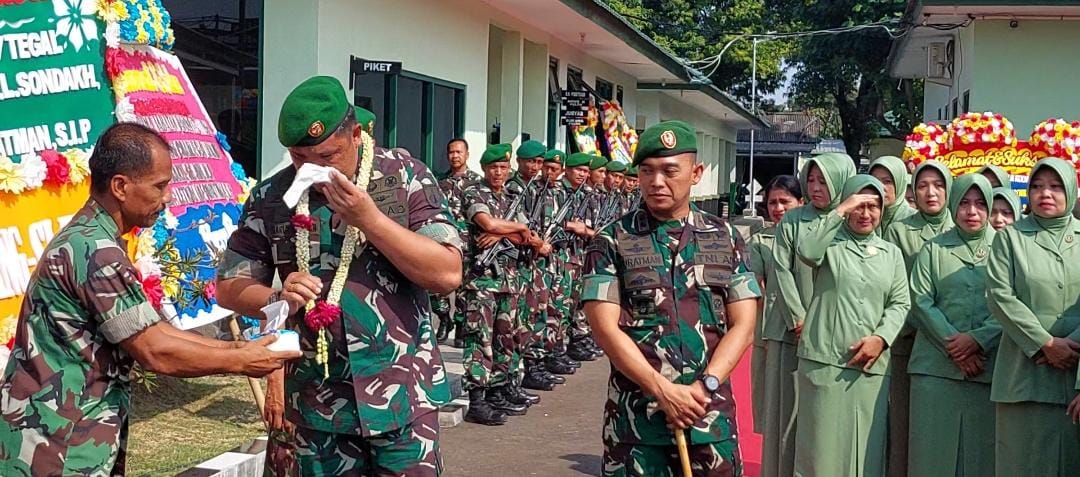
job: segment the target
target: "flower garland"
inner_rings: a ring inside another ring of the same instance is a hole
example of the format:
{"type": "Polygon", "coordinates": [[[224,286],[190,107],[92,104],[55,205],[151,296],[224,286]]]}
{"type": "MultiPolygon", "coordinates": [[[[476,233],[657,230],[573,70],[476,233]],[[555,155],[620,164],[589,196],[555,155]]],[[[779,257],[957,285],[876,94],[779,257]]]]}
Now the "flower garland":
{"type": "Polygon", "coordinates": [[[949,127],[953,147],[955,148],[963,145],[979,143],[984,144],[994,144],[1015,147],[1017,143],[1017,139],[1013,125],[1009,120],[1000,114],[989,112],[982,113],[968,113],[954,119],[949,127]]]}
{"type": "MultiPolygon", "coordinates": [[[[324,301],[310,301],[305,304],[305,323],[309,329],[318,332],[316,362],[324,366],[324,379],[328,378],[329,372],[328,364],[329,358],[326,328],[341,317],[340,300],[357,244],[362,238],[358,228],[351,225],[347,227],[342,247],[340,261],[331,284],[327,297],[324,301]]],[[[310,274],[310,232],[314,230],[315,224],[309,209],[309,191],[305,191],[297,204],[292,222],[296,230],[296,247],[299,272],[310,274]]],[[[366,132],[362,131],[363,148],[360,165],[355,181],[356,186],[363,190],[367,190],[373,163],[373,140],[366,132]]]]}
{"type": "Polygon", "coordinates": [[[169,52],[176,41],[171,25],[171,16],[158,0],[97,0],[96,12],[99,18],[106,23],[105,40],[108,47],[115,48],[121,43],[150,45],[169,52]]]}
{"type": "Polygon", "coordinates": [[[1080,162],[1080,122],[1074,122],[1070,123],[1062,119],[1051,118],[1037,125],[1030,136],[1029,144],[1044,151],[1049,155],[1067,160],[1076,165],[1080,162]]]}
{"type": "Polygon", "coordinates": [[[947,146],[948,133],[946,129],[935,123],[923,123],[916,126],[911,134],[906,137],[905,148],[903,152],[903,160],[917,166],[921,162],[941,156],[947,146]]]}
{"type": "Polygon", "coordinates": [[[19,194],[37,189],[46,185],[57,186],[82,183],[89,177],[88,152],[78,149],[69,149],[61,153],[53,150],[46,150],[36,154],[31,153],[18,156],[18,162],[0,153],[0,193],[19,194]]]}

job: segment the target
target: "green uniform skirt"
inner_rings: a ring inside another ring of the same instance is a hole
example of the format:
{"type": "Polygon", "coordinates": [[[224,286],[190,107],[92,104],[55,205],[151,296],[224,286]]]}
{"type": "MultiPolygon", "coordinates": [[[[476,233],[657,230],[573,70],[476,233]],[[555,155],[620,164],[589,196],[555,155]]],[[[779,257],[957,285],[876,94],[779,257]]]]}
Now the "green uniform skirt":
{"type": "Polygon", "coordinates": [[[994,448],[995,416],[994,405],[990,400],[990,384],[955,380],[925,375],[911,375],[908,462],[909,475],[923,477],[940,477],[989,476],[994,474],[994,448]]]}
{"type": "Polygon", "coordinates": [[[798,412],[798,430],[796,434],[795,475],[803,477],[836,477],[840,476],[867,477],[883,476],[885,472],[885,460],[888,419],[889,376],[867,374],[855,369],[832,366],[800,358],[797,374],[798,412]]]}
{"type": "Polygon", "coordinates": [[[1066,414],[1067,405],[1029,402],[1014,403],[996,403],[996,436],[995,443],[996,465],[996,477],[1022,476],[1059,477],[1080,475],[1080,425],[1074,425],[1066,414]]]}
{"type": "Polygon", "coordinates": [[[753,432],[759,434],[763,433],[766,416],[766,397],[765,393],[766,379],[766,374],[768,369],[767,358],[767,350],[764,341],[755,340],[752,350],[751,359],[751,387],[753,426],[753,432]]]}
{"type": "Polygon", "coordinates": [[[797,345],[771,340],[766,342],[767,367],[765,371],[764,396],[765,405],[763,424],[763,440],[761,477],[789,477],[793,475],[796,431],[795,420],[796,398],[796,372],[798,368],[797,345]]]}

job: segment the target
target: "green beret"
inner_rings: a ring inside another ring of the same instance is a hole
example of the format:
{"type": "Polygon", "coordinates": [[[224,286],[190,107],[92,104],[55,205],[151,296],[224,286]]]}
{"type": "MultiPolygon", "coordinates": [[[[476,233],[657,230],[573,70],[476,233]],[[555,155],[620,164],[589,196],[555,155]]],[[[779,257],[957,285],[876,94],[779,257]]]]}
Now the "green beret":
{"type": "Polygon", "coordinates": [[[685,153],[697,152],[696,134],[693,127],[682,121],[673,120],[659,123],[646,129],[640,136],[633,159],[633,164],[637,165],[647,158],[658,157],[667,157],[685,153]]]}
{"type": "Polygon", "coordinates": [[[480,161],[481,165],[486,165],[497,162],[509,162],[511,155],[512,145],[503,143],[505,144],[496,144],[488,146],[481,157],[480,161]]]}
{"type": "Polygon", "coordinates": [[[590,166],[592,161],[597,156],[587,153],[579,152],[569,155],[566,159],[564,165],[568,168],[583,166],[590,166]]]}
{"type": "Polygon", "coordinates": [[[543,157],[545,153],[546,147],[538,141],[534,140],[524,141],[516,150],[516,157],[523,159],[530,159],[543,157]]]}
{"type": "Polygon", "coordinates": [[[632,177],[637,178],[638,176],[638,167],[635,165],[631,165],[627,167],[625,174],[628,177],[632,177]]]}
{"type": "Polygon", "coordinates": [[[590,163],[590,170],[597,170],[601,168],[605,168],[608,162],[606,158],[599,156],[593,156],[593,157],[590,163]]]}
{"type": "Polygon", "coordinates": [[[619,161],[611,161],[606,165],[608,172],[625,173],[627,169],[626,163],[619,161]]]}
{"type": "Polygon", "coordinates": [[[544,154],[544,162],[553,162],[557,163],[562,164],[566,156],[566,154],[562,151],[557,149],[553,149],[544,154]]]}
{"type": "Polygon", "coordinates": [[[362,129],[370,134],[374,134],[374,130],[376,117],[374,113],[364,108],[359,107],[355,107],[355,114],[357,123],[361,126],[362,129]]]}
{"type": "Polygon", "coordinates": [[[316,76],[306,80],[299,85],[286,97],[280,112],[278,126],[278,137],[281,144],[286,147],[304,147],[319,144],[332,135],[344,120],[351,107],[342,84],[335,77],[325,76],[316,76]]]}

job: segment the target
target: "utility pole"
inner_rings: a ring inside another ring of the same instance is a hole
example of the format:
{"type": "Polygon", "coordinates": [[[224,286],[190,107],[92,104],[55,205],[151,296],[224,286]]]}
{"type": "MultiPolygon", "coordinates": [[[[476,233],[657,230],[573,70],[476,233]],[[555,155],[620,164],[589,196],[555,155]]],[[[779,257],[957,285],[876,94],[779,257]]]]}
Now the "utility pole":
{"type": "MultiPolygon", "coordinates": [[[[754,173],[755,157],[755,129],[751,126],[750,133],[749,166],[749,183],[750,199],[749,203],[751,212],[751,216],[756,217],[756,197],[754,173]]],[[[756,71],[757,47],[759,41],[758,37],[754,37],[752,41],[752,84],[751,107],[751,113],[756,116],[757,115],[756,106],[757,84],[756,71]]]]}

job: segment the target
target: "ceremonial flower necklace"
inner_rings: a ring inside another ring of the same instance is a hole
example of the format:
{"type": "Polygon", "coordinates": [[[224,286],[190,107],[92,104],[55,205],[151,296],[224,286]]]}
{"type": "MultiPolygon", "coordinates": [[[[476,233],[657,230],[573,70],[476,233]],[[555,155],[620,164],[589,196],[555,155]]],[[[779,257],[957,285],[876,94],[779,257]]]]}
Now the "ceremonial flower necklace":
{"type": "MultiPolygon", "coordinates": [[[[316,363],[324,366],[324,379],[328,379],[328,342],[326,328],[341,317],[340,300],[348,273],[358,243],[364,240],[356,226],[348,225],[343,242],[339,266],[335,274],[325,301],[308,301],[305,305],[305,323],[309,329],[318,332],[317,344],[316,363]]],[[[298,265],[299,271],[310,274],[310,234],[316,224],[310,215],[309,204],[309,191],[305,191],[297,204],[292,222],[296,230],[296,241],[298,265]]],[[[369,182],[373,159],[373,141],[367,133],[362,131],[363,147],[359,169],[355,181],[356,186],[366,191],[369,182]]]]}

